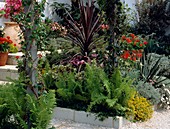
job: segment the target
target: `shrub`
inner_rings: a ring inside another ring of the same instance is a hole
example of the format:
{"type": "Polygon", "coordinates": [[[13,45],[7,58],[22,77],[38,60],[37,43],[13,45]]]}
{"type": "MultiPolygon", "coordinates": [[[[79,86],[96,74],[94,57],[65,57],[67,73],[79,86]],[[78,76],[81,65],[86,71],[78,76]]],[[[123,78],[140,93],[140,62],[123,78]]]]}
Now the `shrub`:
{"type": "Polygon", "coordinates": [[[153,4],[149,4],[144,1],[136,5],[137,9],[139,18],[139,20],[134,28],[135,32],[133,33],[149,35],[154,34],[153,40],[154,39],[159,42],[159,46],[153,46],[152,49],[158,48],[156,52],[157,53],[161,54],[165,54],[169,55],[170,53],[170,36],[167,32],[166,34],[166,30],[169,26],[170,22],[169,23],[170,15],[170,9],[169,0],[155,0],[153,4]]]}
{"type": "Polygon", "coordinates": [[[145,121],[151,118],[153,113],[153,108],[149,101],[145,98],[136,93],[132,96],[132,97],[128,102],[128,107],[130,110],[126,113],[128,114],[126,114],[129,119],[135,121],[145,121]]]}
{"type": "Polygon", "coordinates": [[[97,10],[95,7],[94,2],[93,0],[88,0],[87,4],[85,5],[82,0],[79,4],[80,16],[80,17],[79,21],[74,20],[70,13],[68,15],[70,19],[66,19],[66,23],[67,23],[66,27],[68,30],[68,32],[67,37],[76,45],[80,48],[82,54],[85,56],[89,55],[90,51],[91,52],[93,48],[94,50],[95,44],[98,40],[99,42],[100,37],[96,35],[98,34],[97,33],[101,28],[101,23],[100,19],[101,17],[99,13],[96,13],[96,9],[97,10]]]}
{"type": "Polygon", "coordinates": [[[151,85],[153,84],[142,82],[144,81],[139,81],[136,87],[136,89],[139,93],[140,95],[146,98],[153,104],[158,104],[159,103],[161,98],[161,94],[158,89],[155,88],[151,85]]]}
{"type": "Polygon", "coordinates": [[[40,96],[36,100],[35,96],[26,93],[26,90],[24,89],[25,85],[21,81],[17,81],[17,82],[10,84],[8,84],[1,86],[0,93],[0,128],[3,129],[10,129],[8,128],[17,129],[25,129],[32,128],[41,129],[45,129],[49,123],[49,122],[51,118],[52,112],[55,102],[55,96],[54,91],[50,91],[40,96]]]}
{"type": "MultiPolygon", "coordinates": [[[[94,91],[93,89],[91,92],[91,102],[89,106],[88,105],[88,110],[94,112],[98,112],[103,115],[106,116],[124,116],[127,109],[127,103],[131,96],[134,91],[135,90],[131,87],[132,85],[132,81],[131,79],[122,77],[121,73],[120,73],[119,69],[115,69],[115,70],[110,79],[108,77],[104,72],[103,70],[98,68],[96,74],[93,78],[95,79],[93,80],[101,80],[102,85],[99,85],[95,83],[92,82],[94,81],[90,81],[93,86],[94,91]],[[101,109],[99,108],[103,107],[105,107],[105,109],[103,108],[102,111],[100,111],[101,109]],[[96,90],[100,88],[100,89],[104,89],[98,92],[98,90],[96,90]],[[98,86],[99,88],[97,88],[98,86]],[[108,112],[109,110],[109,114],[108,112]]],[[[87,66],[87,70],[92,74],[87,75],[89,74],[86,75],[87,78],[89,80],[91,80],[93,73],[91,68],[90,70],[87,66]],[[91,76],[89,79],[87,76],[91,76]]]]}
{"type": "Polygon", "coordinates": [[[59,106],[66,107],[75,108],[78,110],[86,110],[91,112],[95,112],[101,118],[107,117],[110,116],[125,116],[125,112],[127,109],[127,103],[130,97],[134,90],[131,86],[132,84],[132,80],[128,78],[123,78],[118,69],[116,70],[110,79],[109,79],[107,75],[102,68],[99,67],[94,64],[86,64],[85,69],[85,70],[78,73],[74,71],[70,71],[66,70],[58,72],[57,73],[56,77],[57,77],[56,85],[57,89],[56,88],[58,99],[57,104],[58,102],[59,106]]]}

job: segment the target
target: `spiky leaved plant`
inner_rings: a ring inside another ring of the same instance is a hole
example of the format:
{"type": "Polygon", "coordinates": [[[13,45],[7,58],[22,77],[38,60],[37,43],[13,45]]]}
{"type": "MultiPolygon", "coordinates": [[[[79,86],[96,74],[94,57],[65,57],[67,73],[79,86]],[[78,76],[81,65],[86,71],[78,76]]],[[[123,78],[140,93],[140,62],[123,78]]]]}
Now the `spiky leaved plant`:
{"type": "Polygon", "coordinates": [[[73,41],[73,43],[80,47],[81,51],[81,53],[85,56],[89,54],[94,47],[96,42],[98,38],[96,36],[97,33],[100,29],[101,22],[100,21],[100,17],[101,17],[97,11],[94,4],[95,2],[92,0],[88,0],[87,4],[85,5],[82,0],[79,4],[80,16],[78,23],[77,20],[73,19],[73,17],[68,12],[68,17],[66,18],[67,24],[68,33],[67,37],[71,40],[73,41]]]}

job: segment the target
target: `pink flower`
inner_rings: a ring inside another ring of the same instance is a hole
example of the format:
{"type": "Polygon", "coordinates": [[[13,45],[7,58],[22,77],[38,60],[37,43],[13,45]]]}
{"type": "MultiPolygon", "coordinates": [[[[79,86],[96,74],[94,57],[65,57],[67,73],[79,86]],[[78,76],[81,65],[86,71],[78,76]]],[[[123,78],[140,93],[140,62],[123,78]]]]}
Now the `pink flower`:
{"type": "Polygon", "coordinates": [[[9,18],[10,17],[11,19],[12,15],[17,15],[20,11],[21,13],[22,8],[21,10],[22,5],[22,1],[20,0],[6,0],[5,8],[3,9],[5,12],[4,16],[5,18],[9,18]]]}

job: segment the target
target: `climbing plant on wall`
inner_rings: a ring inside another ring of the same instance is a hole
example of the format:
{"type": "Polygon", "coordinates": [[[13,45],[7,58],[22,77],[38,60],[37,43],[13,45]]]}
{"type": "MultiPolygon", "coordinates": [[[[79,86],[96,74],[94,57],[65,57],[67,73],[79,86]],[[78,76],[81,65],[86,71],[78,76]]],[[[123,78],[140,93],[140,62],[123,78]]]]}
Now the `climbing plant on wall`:
{"type": "MultiPolygon", "coordinates": [[[[46,0],[41,0],[41,2],[37,2],[37,0],[22,0],[23,11],[17,15],[13,17],[17,22],[20,26],[22,30],[22,34],[20,34],[21,38],[25,39],[21,42],[23,55],[22,60],[19,60],[18,64],[19,70],[19,79],[14,81],[11,85],[7,85],[4,89],[1,89],[1,94],[0,99],[4,101],[0,101],[0,111],[5,112],[3,111],[8,111],[4,116],[2,122],[6,119],[7,125],[13,124],[12,128],[31,129],[35,128],[38,129],[45,129],[49,123],[51,116],[52,111],[55,103],[55,96],[54,91],[50,90],[46,90],[44,86],[38,78],[40,76],[38,70],[38,61],[42,56],[37,54],[38,50],[43,50],[46,45],[49,39],[49,35],[51,24],[48,20],[43,21],[41,17],[44,17],[43,11],[45,6],[46,0]],[[6,93],[6,91],[9,92],[8,98],[7,95],[2,93],[6,93]],[[13,121],[10,120],[11,116],[13,117],[13,121]],[[4,105],[2,109],[2,105],[4,105]]],[[[2,124],[0,128],[8,128],[2,124]]]]}

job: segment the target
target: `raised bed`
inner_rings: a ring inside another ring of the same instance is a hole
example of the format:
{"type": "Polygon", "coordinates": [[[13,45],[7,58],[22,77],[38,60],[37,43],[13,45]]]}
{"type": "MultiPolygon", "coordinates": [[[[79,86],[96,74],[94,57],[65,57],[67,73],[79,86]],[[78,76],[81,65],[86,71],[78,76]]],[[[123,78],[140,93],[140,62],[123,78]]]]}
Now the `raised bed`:
{"type": "Polygon", "coordinates": [[[100,121],[100,120],[96,118],[95,114],[82,111],[78,111],[71,109],[64,108],[58,107],[57,106],[54,110],[53,114],[53,118],[68,120],[75,121],[73,122],[78,122],[88,124],[100,126],[108,127],[116,129],[121,129],[121,127],[123,127],[128,122],[125,118],[121,117],[116,117],[116,119],[113,119],[113,117],[110,117],[104,120],[105,121],[100,121]]]}

